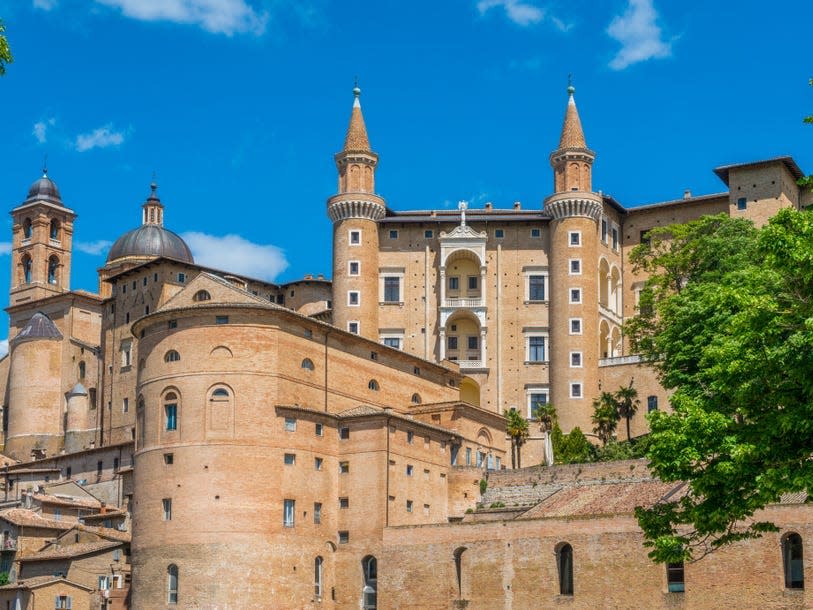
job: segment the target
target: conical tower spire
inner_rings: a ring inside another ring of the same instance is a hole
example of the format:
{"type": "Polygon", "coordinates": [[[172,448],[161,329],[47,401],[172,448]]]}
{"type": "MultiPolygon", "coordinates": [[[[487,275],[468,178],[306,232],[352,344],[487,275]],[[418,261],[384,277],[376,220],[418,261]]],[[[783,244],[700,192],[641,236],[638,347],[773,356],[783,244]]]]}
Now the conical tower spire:
{"type": "Polygon", "coordinates": [[[559,149],[587,148],[583,130],[574,97],[575,88],[570,84],[567,89],[569,96],[568,103],[559,143],[559,149]]]}
{"type": "Polygon", "coordinates": [[[368,136],[361,108],[360,99],[361,91],[356,81],[353,91],[354,99],[350,122],[346,135],[343,152],[371,152],[368,136]]]}
{"type": "Polygon", "coordinates": [[[558,193],[575,191],[590,192],[592,188],[591,180],[592,164],[595,158],[595,153],[587,147],[581,122],[574,98],[575,89],[570,81],[567,89],[568,95],[568,102],[558,147],[550,156],[550,162],[554,172],[554,193],[558,193]]]}

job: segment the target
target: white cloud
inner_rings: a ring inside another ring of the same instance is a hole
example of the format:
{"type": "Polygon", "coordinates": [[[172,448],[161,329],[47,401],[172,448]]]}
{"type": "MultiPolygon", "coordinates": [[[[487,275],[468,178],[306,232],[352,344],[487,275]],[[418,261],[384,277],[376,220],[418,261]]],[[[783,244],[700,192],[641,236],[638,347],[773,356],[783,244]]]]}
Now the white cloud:
{"type": "Polygon", "coordinates": [[[49,119],[36,122],[33,127],[32,133],[39,143],[42,144],[46,143],[48,129],[56,124],[55,118],[49,118],[49,119]]]}
{"type": "Polygon", "coordinates": [[[622,47],[609,65],[613,70],[622,70],[633,64],[655,58],[663,58],[671,55],[671,42],[662,41],[662,32],[657,22],[658,14],[653,5],[653,0],[629,0],[628,6],[622,15],[615,16],[606,30],[610,37],[621,43],[622,47]]]}
{"type": "Polygon", "coordinates": [[[112,245],[112,242],[107,240],[98,240],[90,242],[75,242],[74,245],[77,250],[92,255],[98,255],[100,254],[112,245]]]}
{"type": "Polygon", "coordinates": [[[6,255],[11,253],[12,246],[11,242],[0,242],[0,255],[6,255]]]}
{"type": "Polygon", "coordinates": [[[220,33],[230,36],[236,33],[248,33],[259,35],[264,32],[268,19],[268,13],[257,11],[244,0],[96,0],[97,3],[119,9],[127,17],[145,21],[167,21],[184,24],[196,25],[211,33],[220,33]]]}
{"type": "Polygon", "coordinates": [[[500,7],[504,9],[507,17],[513,22],[521,26],[525,26],[538,23],[544,19],[545,13],[542,9],[529,3],[518,0],[480,0],[477,4],[477,8],[482,16],[491,9],[500,7]]]}
{"type": "Polygon", "coordinates": [[[0,340],[0,358],[1,358],[8,354],[9,348],[9,343],[8,339],[2,339],[4,340],[0,340]]]}
{"type": "Polygon", "coordinates": [[[75,147],[78,152],[84,152],[96,148],[116,147],[124,143],[125,135],[122,131],[114,131],[112,124],[108,125],[98,128],[88,133],[77,135],[75,143],[75,147]]]}
{"type": "Polygon", "coordinates": [[[260,279],[272,281],[289,266],[283,250],[273,245],[255,244],[238,235],[231,234],[223,236],[217,236],[199,232],[186,232],[182,236],[191,250],[196,263],[201,265],[229,271],[260,279]]]}
{"type": "Polygon", "coordinates": [[[33,6],[42,10],[49,11],[55,8],[58,4],[58,0],[33,0],[33,6]]]}

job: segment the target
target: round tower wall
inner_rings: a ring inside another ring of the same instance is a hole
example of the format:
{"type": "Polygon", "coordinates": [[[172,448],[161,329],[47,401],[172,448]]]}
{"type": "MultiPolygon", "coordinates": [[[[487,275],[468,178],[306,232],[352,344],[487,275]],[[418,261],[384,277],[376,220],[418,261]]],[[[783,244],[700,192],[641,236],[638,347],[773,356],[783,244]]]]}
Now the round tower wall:
{"type": "Polygon", "coordinates": [[[379,337],[378,313],[379,309],[379,244],[378,227],[375,220],[363,218],[348,218],[334,222],[333,241],[333,324],[344,330],[350,330],[350,322],[358,322],[358,334],[376,341],[379,337]],[[358,293],[358,304],[353,304],[353,293],[358,293]],[[357,269],[351,269],[351,264],[358,265],[357,269]]]}

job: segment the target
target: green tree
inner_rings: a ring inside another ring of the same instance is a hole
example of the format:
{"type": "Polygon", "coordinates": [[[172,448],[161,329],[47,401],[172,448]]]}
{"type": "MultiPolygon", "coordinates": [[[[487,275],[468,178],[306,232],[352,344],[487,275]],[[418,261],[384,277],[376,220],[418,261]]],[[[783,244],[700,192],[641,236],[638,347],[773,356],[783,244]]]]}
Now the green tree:
{"type": "Polygon", "coordinates": [[[553,445],[555,462],[560,464],[575,463],[593,462],[595,450],[593,446],[587,439],[579,427],[573,428],[569,434],[563,434],[557,423],[553,423],[552,440],[553,445]]]}
{"type": "Polygon", "coordinates": [[[601,441],[604,447],[612,439],[617,427],[619,419],[619,412],[617,403],[613,394],[606,391],[602,391],[599,396],[593,400],[592,404],[593,408],[592,423],[594,424],[593,431],[601,441]]]}
{"type": "Polygon", "coordinates": [[[681,493],[650,508],[635,511],[654,560],[673,561],[701,556],[722,545],[776,529],[771,523],[752,518],[764,506],[777,501],[783,492],[813,490],[813,300],[813,213],[784,208],[759,232],[744,221],[717,216],[651,231],[652,242],[635,248],[636,265],[652,274],[646,288],[651,309],[641,312],[633,325],[637,344],[659,373],[663,386],[674,390],[671,400],[673,412],[655,411],[648,416],[652,432],[647,456],[655,474],[664,481],[687,482],[681,493]]]}
{"type": "MultiPolygon", "coordinates": [[[[808,176],[801,178],[798,182],[799,185],[805,187],[813,188],[813,175],[808,175],[808,176]]],[[[803,122],[807,124],[813,124],[813,115],[809,115],[803,119],[803,122]]],[[[809,85],[813,87],[813,79],[809,79],[809,85]]]]}
{"type": "Polygon", "coordinates": [[[0,76],[4,75],[6,70],[5,65],[13,62],[13,58],[9,44],[5,35],[5,26],[1,18],[0,21],[0,76]]]}
{"type": "Polygon", "coordinates": [[[521,468],[521,448],[529,436],[528,422],[517,409],[512,407],[506,414],[507,421],[506,426],[506,431],[511,440],[511,450],[512,468],[521,468]]]}
{"type": "Polygon", "coordinates": [[[551,431],[553,425],[556,421],[556,410],[552,403],[548,403],[536,402],[532,408],[532,416],[538,420],[542,431],[547,432],[551,431]]]}
{"type": "Polygon", "coordinates": [[[638,395],[637,391],[633,386],[633,379],[631,378],[628,386],[622,386],[614,393],[614,399],[617,406],[618,417],[626,419],[626,425],[627,439],[631,441],[631,420],[640,406],[640,402],[637,397],[638,395]]]}

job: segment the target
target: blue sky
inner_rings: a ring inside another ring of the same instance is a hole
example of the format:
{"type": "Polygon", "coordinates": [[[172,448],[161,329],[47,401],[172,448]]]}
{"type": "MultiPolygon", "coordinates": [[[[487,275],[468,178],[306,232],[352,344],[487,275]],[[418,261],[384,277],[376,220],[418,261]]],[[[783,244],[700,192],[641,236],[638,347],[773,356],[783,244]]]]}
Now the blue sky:
{"type": "MultiPolygon", "coordinates": [[[[351,107],[354,75],[359,77],[365,118],[373,147],[381,156],[376,187],[393,209],[445,208],[462,199],[508,207],[517,199],[527,208],[538,208],[552,188],[548,154],[556,146],[565,108],[568,73],[572,73],[588,143],[597,153],[593,185],[629,206],[681,197],[685,187],[700,195],[725,189],[711,170],[719,165],[791,153],[805,172],[813,172],[813,128],[802,124],[802,116],[813,113],[809,35],[811,2],[619,0],[445,0],[430,2],[295,0],[0,0],[0,11],[16,59],[0,82],[0,201],[9,211],[24,199],[29,184],[38,177],[44,156],[67,205],[78,213],[71,287],[94,290],[110,241],[140,223],[140,209],[155,171],[168,227],[186,236],[199,262],[283,282],[311,273],[330,274],[331,226],[324,212],[325,199],[336,191],[336,176],[332,156],[341,146],[351,107]]],[[[8,217],[0,241],[0,291],[8,288],[10,224],[8,217]]]]}

